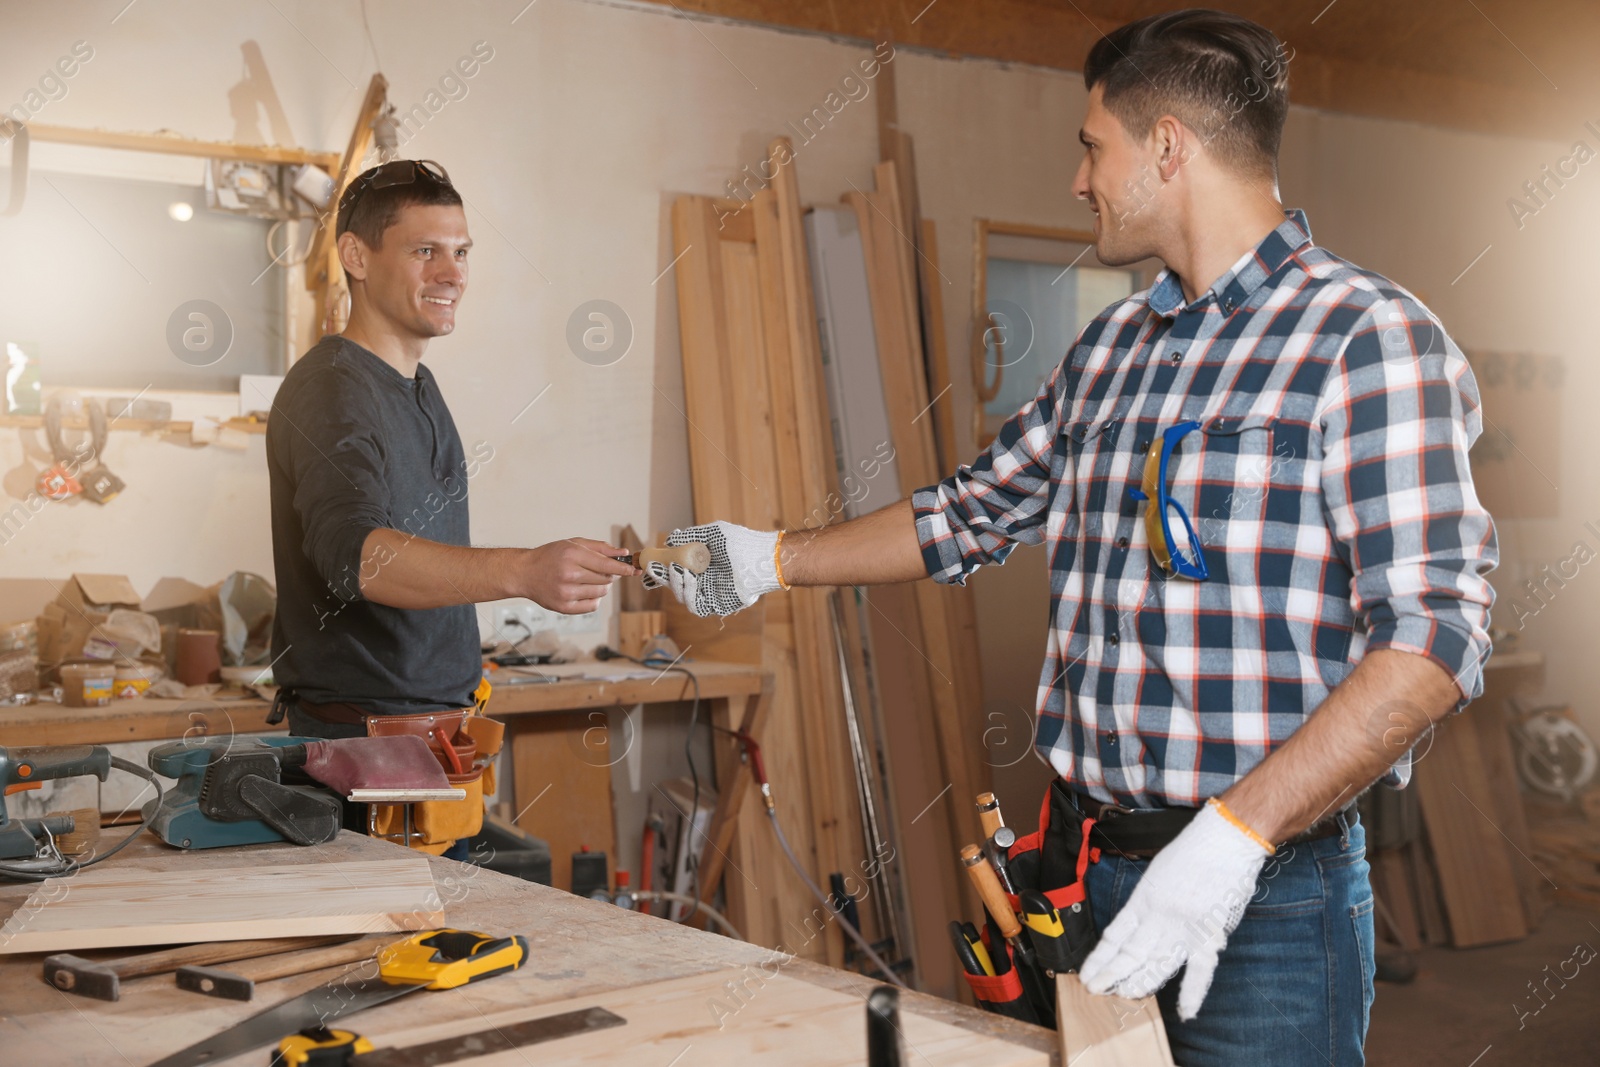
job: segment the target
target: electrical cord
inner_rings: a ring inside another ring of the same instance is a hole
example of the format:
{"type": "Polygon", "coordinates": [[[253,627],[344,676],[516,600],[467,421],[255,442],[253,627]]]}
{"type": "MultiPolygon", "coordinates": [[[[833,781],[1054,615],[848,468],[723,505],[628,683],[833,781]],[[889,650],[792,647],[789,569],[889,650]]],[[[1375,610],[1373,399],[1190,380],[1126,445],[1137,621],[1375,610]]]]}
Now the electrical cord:
{"type": "Polygon", "coordinates": [[[774,806],[768,805],[767,812],[777,838],[784,853],[800,878],[815,898],[832,914],[838,919],[842,927],[864,954],[889,982],[903,990],[911,990],[877,953],[837,906],[820,889],[811,879],[793,851],[783,832],[774,806]]]}
{"type": "MultiPolygon", "coordinates": [[[[691,809],[687,821],[689,841],[693,840],[701,790],[700,781],[692,749],[693,738],[698,723],[701,701],[698,678],[686,668],[675,665],[675,661],[664,664],[637,658],[605,646],[600,646],[593,651],[597,659],[603,661],[615,658],[626,659],[641,666],[682,673],[692,684],[694,696],[684,746],[685,757],[689,768],[692,785],[691,809]]],[[[693,899],[697,904],[701,902],[701,891],[698,856],[691,855],[687,865],[691,875],[693,899]]]]}
{"type": "Polygon", "coordinates": [[[123,840],[104,853],[82,863],[62,857],[64,865],[54,870],[30,870],[0,863],[0,875],[22,881],[46,881],[51,878],[66,876],[110,858],[133,842],[149,825],[152,813],[159,808],[163,790],[158,777],[148,769],[113,755],[111,759],[111,767],[144,778],[153,785],[156,791],[155,803],[147,805],[139,826],[123,840]]]}
{"type": "Polygon", "coordinates": [[[722,913],[704,902],[686,894],[654,890],[637,890],[632,893],[636,900],[648,903],[653,901],[674,902],[693,905],[696,909],[705,913],[710,920],[718,924],[733,938],[743,941],[747,940],[726,918],[722,913]]]}

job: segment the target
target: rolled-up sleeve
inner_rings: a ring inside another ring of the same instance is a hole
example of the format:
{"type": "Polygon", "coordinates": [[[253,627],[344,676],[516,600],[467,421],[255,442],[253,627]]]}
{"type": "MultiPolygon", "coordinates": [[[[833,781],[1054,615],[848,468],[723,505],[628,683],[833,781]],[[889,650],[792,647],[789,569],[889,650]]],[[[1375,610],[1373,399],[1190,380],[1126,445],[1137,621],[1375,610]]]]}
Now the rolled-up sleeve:
{"type": "Polygon", "coordinates": [[[952,477],[912,493],[912,503],[924,562],[931,578],[942,583],[964,584],[967,576],[985,563],[1002,563],[1016,543],[1041,544],[1051,495],[1052,472],[1057,446],[1059,390],[1063,372],[1059,366],[1034,398],[1003,425],[989,449],[972,464],[960,466],[952,477]]]}
{"type": "Polygon", "coordinates": [[[361,601],[360,576],[363,545],[371,531],[391,526],[389,491],[383,475],[385,467],[383,448],[376,428],[383,424],[375,409],[369,386],[338,368],[328,368],[297,391],[296,402],[286,407],[275,406],[270,416],[286,424],[284,457],[294,485],[293,502],[304,532],[303,551],[334,595],[348,602],[361,601]]]}
{"type": "Polygon", "coordinates": [[[1484,664],[1490,652],[1488,625],[1494,593],[1486,577],[1499,560],[1494,525],[1475,492],[1467,453],[1483,429],[1479,393],[1465,357],[1428,310],[1402,291],[1392,291],[1362,316],[1323,387],[1318,407],[1323,446],[1322,489],[1328,522],[1353,573],[1352,603],[1367,629],[1366,649],[1394,649],[1424,656],[1448,671],[1462,693],[1462,705],[1482,692],[1484,664]]]}

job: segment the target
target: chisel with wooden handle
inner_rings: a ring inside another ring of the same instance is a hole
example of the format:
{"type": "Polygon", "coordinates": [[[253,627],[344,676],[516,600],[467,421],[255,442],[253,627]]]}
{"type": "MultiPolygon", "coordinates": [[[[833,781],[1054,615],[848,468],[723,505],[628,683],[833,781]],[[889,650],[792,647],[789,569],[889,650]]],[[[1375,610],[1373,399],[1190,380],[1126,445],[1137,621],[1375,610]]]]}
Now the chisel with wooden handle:
{"type": "Polygon", "coordinates": [[[250,960],[243,965],[230,970],[206,966],[187,966],[177,970],[176,981],[179,988],[209,996],[244,1001],[252,1000],[257,983],[347,964],[358,963],[375,958],[380,948],[396,939],[391,935],[363,938],[338,944],[250,960]]]}
{"type": "Polygon", "coordinates": [[[653,564],[660,564],[663,571],[674,563],[697,575],[702,573],[710,566],[711,556],[709,547],[701,542],[692,542],[681,546],[646,548],[621,559],[649,573],[653,564]]]}
{"type": "Polygon", "coordinates": [[[113,960],[93,961],[68,953],[52,955],[43,960],[43,979],[62,991],[107,1001],[119,1000],[122,979],[169,973],[185,967],[241,960],[278,953],[314,948],[349,940],[346,936],[319,936],[202,943],[145,953],[113,960]]]}
{"type": "MultiPolygon", "coordinates": [[[[961,859],[984,906],[994,920],[1000,933],[1013,950],[1026,995],[1039,1014],[1043,1026],[1054,1027],[1054,995],[1046,989],[1032,948],[1022,935],[1022,927],[1015,914],[993,868],[981,849],[976,844],[967,844],[960,852],[961,859]]],[[[992,946],[1003,952],[1003,948],[992,946]]]]}

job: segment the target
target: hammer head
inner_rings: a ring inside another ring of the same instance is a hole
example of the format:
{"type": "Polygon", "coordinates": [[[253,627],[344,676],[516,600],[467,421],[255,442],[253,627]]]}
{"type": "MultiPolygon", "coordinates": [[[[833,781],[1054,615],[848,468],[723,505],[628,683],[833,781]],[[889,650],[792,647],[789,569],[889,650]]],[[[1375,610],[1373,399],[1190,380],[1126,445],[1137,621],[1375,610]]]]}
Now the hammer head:
{"type": "Polygon", "coordinates": [[[253,999],[254,981],[240,974],[215,967],[188,966],[179,969],[175,976],[177,986],[181,989],[209,996],[242,1001],[253,999]]]}
{"type": "Polygon", "coordinates": [[[105,965],[70,954],[56,954],[46,958],[43,963],[43,979],[62,991],[110,1002],[118,1001],[120,994],[120,984],[117,972],[105,965]]]}

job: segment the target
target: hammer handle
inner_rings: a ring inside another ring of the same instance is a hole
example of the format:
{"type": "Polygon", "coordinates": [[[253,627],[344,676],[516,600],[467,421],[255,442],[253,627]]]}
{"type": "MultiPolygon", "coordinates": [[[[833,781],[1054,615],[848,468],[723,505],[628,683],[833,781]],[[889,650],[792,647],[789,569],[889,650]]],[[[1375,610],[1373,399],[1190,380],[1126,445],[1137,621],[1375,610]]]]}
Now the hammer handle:
{"type": "Polygon", "coordinates": [[[172,972],[181,967],[207,965],[318,947],[346,940],[344,936],[322,936],[205,943],[158,951],[106,962],[105,966],[112,969],[121,979],[172,972]]]}
{"type": "Polygon", "coordinates": [[[377,937],[370,937],[333,945],[248,960],[241,967],[231,968],[235,974],[253,981],[266,981],[374,958],[382,947],[397,940],[394,934],[377,937]]]}

